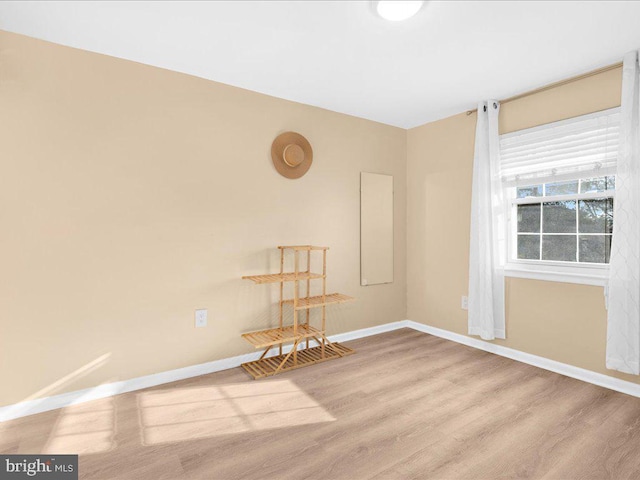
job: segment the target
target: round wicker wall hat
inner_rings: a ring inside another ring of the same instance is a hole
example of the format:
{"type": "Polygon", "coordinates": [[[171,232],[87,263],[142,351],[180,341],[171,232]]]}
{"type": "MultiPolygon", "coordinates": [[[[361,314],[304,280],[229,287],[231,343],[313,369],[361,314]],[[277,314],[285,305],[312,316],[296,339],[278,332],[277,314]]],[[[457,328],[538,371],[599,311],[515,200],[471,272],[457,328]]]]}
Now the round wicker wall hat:
{"type": "Polygon", "coordinates": [[[307,139],[298,133],[294,132],[286,132],[277,136],[272,144],[271,151],[272,160],[277,171],[286,178],[294,179],[299,178],[305,174],[310,168],[313,158],[313,154],[311,146],[307,139]]]}

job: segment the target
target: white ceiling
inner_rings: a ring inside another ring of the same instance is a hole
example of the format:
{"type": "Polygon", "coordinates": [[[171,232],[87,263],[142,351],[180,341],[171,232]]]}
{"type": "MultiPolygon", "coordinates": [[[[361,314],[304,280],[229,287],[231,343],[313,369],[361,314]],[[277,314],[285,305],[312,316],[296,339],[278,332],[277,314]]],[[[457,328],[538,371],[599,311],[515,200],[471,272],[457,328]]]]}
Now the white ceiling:
{"type": "Polygon", "coordinates": [[[0,29],[181,72],[276,96],[405,128],[412,127],[473,108],[480,99],[502,98],[621,60],[624,52],[640,47],[640,2],[462,1],[428,2],[418,15],[405,22],[389,23],[376,16],[369,1],[222,1],[62,2],[58,1],[30,2],[0,1],[0,29]]]}

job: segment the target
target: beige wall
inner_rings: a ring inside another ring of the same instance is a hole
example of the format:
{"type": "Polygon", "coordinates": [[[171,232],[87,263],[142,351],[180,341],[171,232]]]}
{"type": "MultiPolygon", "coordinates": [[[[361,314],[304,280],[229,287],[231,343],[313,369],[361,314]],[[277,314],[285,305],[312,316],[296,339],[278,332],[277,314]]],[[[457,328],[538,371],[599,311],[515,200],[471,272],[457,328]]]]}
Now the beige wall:
{"type": "MultiPolygon", "coordinates": [[[[408,159],[407,211],[408,215],[407,253],[408,263],[408,319],[462,334],[467,333],[467,312],[460,308],[461,295],[467,295],[471,185],[476,115],[458,115],[409,130],[407,147],[408,159]]],[[[509,347],[594,371],[640,383],[639,377],[615,373],[605,368],[606,314],[602,287],[511,278],[506,286],[507,340],[495,342],[509,347]]],[[[504,104],[500,114],[501,133],[513,131],[617,106],[620,102],[621,84],[621,69],[615,69],[586,79],[504,104]]]]}
{"type": "Polygon", "coordinates": [[[240,338],[240,333],[273,325],[278,308],[273,302],[278,288],[241,281],[240,276],[278,270],[276,245],[304,243],[328,245],[328,289],[356,296],[357,302],[327,309],[330,334],[406,319],[406,131],[165,70],[0,32],[0,379],[0,406],[34,396],[45,396],[255,351],[240,338]],[[395,180],[395,282],[391,285],[359,287],[359,173],[363,171],[391,174],[395,180]],[[307,136],[314,149],[314,163],[306,176],[294,182],[277,175],[270,160],[270,144],[278,132],[296,130],[307,136]],[[209,327],[194,329],[194,309],[209,309],[209,327]]]}

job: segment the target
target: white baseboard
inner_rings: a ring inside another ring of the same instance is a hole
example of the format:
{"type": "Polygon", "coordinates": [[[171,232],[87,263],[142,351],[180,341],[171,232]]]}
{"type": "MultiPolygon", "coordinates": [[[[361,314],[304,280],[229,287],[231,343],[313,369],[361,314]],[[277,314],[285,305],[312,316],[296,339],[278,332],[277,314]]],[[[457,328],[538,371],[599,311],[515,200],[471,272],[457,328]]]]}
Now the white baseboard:
{"type": "MultiPolygon", "coordinates": [[[[257,360],[262,353],[258,351],[251,353],[186,367],[116,382],[103,384],[95,387],[22,402],[11,405],[0,407],[0,422],[47,411],[61,408],[76,404],[155,386],[198,376],[237,367],[246,362],[257,360]]],[[[406,327],[406,321],[399,321],[334,335],[327,337],[333,342],[342,342],[357,339],[406,327]]],[[[291,346],[287,346],[282,350],[286,353],[291,350],[291,346]]]]}
{"type": "MultiPolygon", "coordinates": [[[[121,381],[104,384],[95,387],[22,402],[0,408],[0,422],[116,395],[237,367],[246,362],[258,359],[261,352],[247,354],[121,381]]],[[[570,377],[640,398],[640,385],[535,355],[516,350],[457,333],[433,327],[409,320],[404,320],[330,336],[332,342],[343,342],[404,328],[409,328],[502,356],[570,377]]],[[[291,347],[282,349],[286,352],[290,351],[291,347]]]]}
{"type": "Polygon", "coordinates": [[[408,320],[406,326],[413,329],[495,354],[583,381],[640,398],[640,384],[634,383],[553,360],[495,344],[471,337],[408,320]]]}

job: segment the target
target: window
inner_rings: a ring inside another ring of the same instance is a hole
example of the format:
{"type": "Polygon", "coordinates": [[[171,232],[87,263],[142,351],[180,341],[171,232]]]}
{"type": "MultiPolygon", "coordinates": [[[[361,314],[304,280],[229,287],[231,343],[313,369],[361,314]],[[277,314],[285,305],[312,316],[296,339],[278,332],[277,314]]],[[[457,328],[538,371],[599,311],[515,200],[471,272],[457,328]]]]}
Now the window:
{"type": "Polygon", "coordinates": [[[516,194],[512,200],[513,210],[510,217],[516,217],[516,221],[512,222],[513,233],[512,260],[572,262],[595,264],[609,264],[609,257],[613,224],[613,194],[615,187],[615,176],[606,176],[596,178],[588,178],[570,181],[546,183],[514,189],[516,194]]]}
{"type": "Polygon", "coordinates": [[[603,284],[607,276],[612,237],[618,133],[618,108],[501,136],[501,175],[505,193],[506,239],[506,275],[550,280],[592,284],[603,284]]]}

